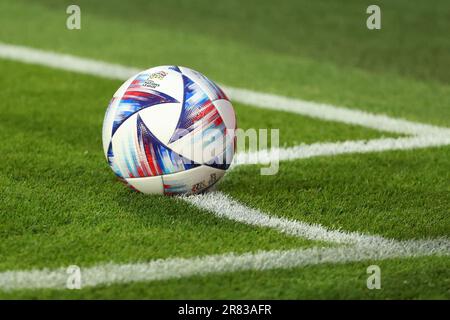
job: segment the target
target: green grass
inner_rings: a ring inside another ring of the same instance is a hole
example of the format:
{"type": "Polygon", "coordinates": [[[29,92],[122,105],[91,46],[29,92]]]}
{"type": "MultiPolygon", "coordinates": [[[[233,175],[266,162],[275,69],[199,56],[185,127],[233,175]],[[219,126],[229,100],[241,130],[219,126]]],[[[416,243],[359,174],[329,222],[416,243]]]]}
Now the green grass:
{"type": "MultiPolygon", "coordinates": [[[[369,31],[365,27],[367,1],[287,1],[275,4],[268,1],[228,1],[215,4],[215,11],[204,1],[139,1],[134,6],[118,1],[79,1],[82,11],[82,30],[69,32],[65,27],[65,9],[69,2],[45,0],[38,2],[0,0],[0,42],[25,45],[143,68],[157,65],[178,64],[197,69],[220,83],[391,115],[421,122],[450,126],[450,94],[449,49],[450,6],[446,2],[422,3],[382,1],[382,31],[369,31]]],[[[216,217],[174,198],[142,195],[132,192],[114,178],[105,161],[101,145],[101,125],[108,101],[121,82],[13,62],[0,60],[0,97],[0,164],[0,271],[78,265],[84,267],[110,261],[124,263],[171,257],[187,257],[234,252],[295,248],[328,245],[283,235],[270,229],[252,227],[216,217]]],[[[272,214],[346,230],[377,234],[398,239],[450,237],[450,172],[450,150],[449,146],[429,149],[314,158],[282,163],[276,176],[260,176],[258,166],[247,166],[234,169],[218,184],[218,189],[248,205],[272,214]]],[[[35,290],[0,292],[2,298],[368,298],[394,299],[429,298],[449,299],[450,259],[443,256],[318,266],[260,272],[253,271],[162,281],[85,288],[81,291],[35,290]],[[376,263],[382,268],[382,290],[372,291],[366,288],[366,267],[376,263]]],[[[280,128],[280,145],[377,138],[395,135],[340,123],[316,120],[284,112],[271,111],[234,103],[240,128],[280,128]]]]}
{"type": "Polygon", "coordinates": [[[400,239],[408,239],[446,236],[450,236],[450,184],[450,147],[429,149],[378,153],[360,155],[342,155],[332,159],[325,157],[300,160],[282,163],[278,174],[271,176],[259,176],[259,167],[255,166],[237,168],[225,177],[220,189],[247,204],[278,215],[328,226],[332,228],[357,231],[400,239]],[[274,196],[278,201],[272,201],[274,196]]]}
{"type": "MultiPolygon", "coordinates": [[[[376,32],[366,29],[366,8],[374,3],[368,0],[326,1],[284,1],[276,4],[267,0],[231,0],[221,3],[214,3],[213,10],[208,0],[176,1],[134,0],[133,5],[120,1],[110,1],[107,6],[101,1],[76,0],[82,9],[82,14],[86,16],[80,33],[95,33],[98,26],[98,20],[117,21],[124,28],[135,31],[152,28],[167,31],[180,36],[174,39],[185,42],[192,39],[189,35],[202,35],[208,39],[229,42],[278,55],[295,57],[303,56],[317,61],[358,68],[382,74],[388,72],[415,78],[450,83],[450,72],[441,66],[450,65],[450,40],[448,36],[450,25],[450,6],[447,0],[432,1],[432,3],[420,2],[411,3],[407,0],[380,0],[375,3],[382,9],[382,29],[376,32]]],[[[44,38],[57,30],[61,32],[66,18],[64,14],[65,8],[74,1],[40,0],[41,12],[52,12],[54,21],[59,21],[59,28],[54,24],[49,24],[45,16],[35,17],[28,24],[46,21],[44,38]]],[[[166,46],[172,39],[163,41],[158,37],[147,42],[152,46],[159,45],[166,46]]],[[[138,40],[141,36],[133,34],[134,40],[138,40]]],[[[65,42],[60,38],[56,46],[65,42]]],[[[111,37],[118,36],[122,34],[111,33],[111,37]]],[[[126,42],[121,39],[122,46],[126,47],[126,42]]],[[[74,32],[74,36],[85,37],[74,32]]],[[[101,38],[92,34],[88,37],[101,38]]],[[[15,32],[25,29],[26,25],[15,32]]],[[[9,18],[17,20],[17,16],[9,18]]]]}

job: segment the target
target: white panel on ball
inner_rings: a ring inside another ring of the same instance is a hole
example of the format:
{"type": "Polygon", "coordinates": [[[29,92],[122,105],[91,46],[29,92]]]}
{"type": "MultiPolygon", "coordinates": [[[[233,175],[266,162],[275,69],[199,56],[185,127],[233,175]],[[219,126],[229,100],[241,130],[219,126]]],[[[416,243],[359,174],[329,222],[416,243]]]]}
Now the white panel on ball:
{"type": "Polygon", "coordinates": [[[149,129],[163,144],[167,144],[175,131],[180,116],[182,105],[182,103],[163,103],[165,104],[154,105],[144,109],[139,112],[139,114],[143,121],[149,129]]]}
{"type": "MultiPolygon", "coordinates": [[[[122,123],[115,133],[112,139],[112,148],[114,155],[114,163],[120,171],[122,177],[126,178],[130,177],[129,173],[134,171],[134,167],[135,163],[130,163],[129,159],[133,157],[129,154],[137,154],[136,147],[136,126],[137,118],[138,114],[134,114],[122,123]]],[[[137,161],[140,159],[136,159],[137,161]]]]}
{"type": "Polygon", "coordinates": [[[109,145],[111,140],[112,130],[114,118],[118,103],[119,103],[120,99],[114,98],[112,98],[105,114],[102,130],[102,142],[105,156],[107,159],[107,154],[109,145]]]}
{"type": "Polygon", "coordinates": [[[162,176],[164,187],[164,193],[169,195],[174,194],[188,194],[197,193],[206,190],[217,182],[225,173],[225,171],[204,165],[177,173],[165,175],[162,176]]]}
{"type": "Polygon", "coordinates": [[[188,134],[168,145],[168,147],[177,153],[199,164],[203,164],[211,160],[224,152],[226,145],[225,136],[218,129],[204,130],[203,127],[199,127],[188,134]]]}
{"type": "Polygon", "coordinates": [[[224,122],[227,129],[235,129],[236,127],[236,116],[232,105],[228,100],[224,99],[220,99],[220,100],[213,101],[214,106],[215,106],[224,122]]]}
{"type": "Polygon", "coordinates": [[[164,192],[162,177],[163,176],[151,176],[153,177],[132,178],[124,179],[135,189],[143,193],[150,194],[163,194],[164,192]]]}
{"type": "Polygon", "coordinates": [[[169,69],[169,66],[163,66],[159,67],[151,68],[139,73],[138,77],[145,77],[147,81],[147,86],[152,89],[163,93],[172,97],[182,103],[183,102],[184,92],[183,90],[184,84],[182,77],[180,73],[173,70],[169,69]]]}

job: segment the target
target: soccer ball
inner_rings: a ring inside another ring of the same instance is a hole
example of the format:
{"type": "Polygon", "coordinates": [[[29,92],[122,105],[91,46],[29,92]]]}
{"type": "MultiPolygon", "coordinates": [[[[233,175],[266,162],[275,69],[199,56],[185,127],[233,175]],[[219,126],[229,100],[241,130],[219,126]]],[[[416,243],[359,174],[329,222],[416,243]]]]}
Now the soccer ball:
{"type": "Polygon", "coordinates": [[[114,173],[124,182],[134,189],[143,193],[172,195],[179,194],[192,194],[202,192],[212,187],[224,174],[229,167],[235,151],[235,139],[236,119],[232,104],[222,90],[213,82],[200,73],[186,67],[170,66],[160,66],[143,71],[127,80],[116,92],[110,102],[104,118],[102,134],[105,157],[114,173]]]}

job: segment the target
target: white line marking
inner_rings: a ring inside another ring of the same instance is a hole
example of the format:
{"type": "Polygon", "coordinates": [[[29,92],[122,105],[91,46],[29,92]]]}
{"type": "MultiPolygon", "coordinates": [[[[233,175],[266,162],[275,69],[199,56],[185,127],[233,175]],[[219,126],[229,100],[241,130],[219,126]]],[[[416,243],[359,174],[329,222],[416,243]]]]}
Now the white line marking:
{"type": "MultiPolygon", "coordinates": [[[[291,112],[324,120],[341,122],[349,124],[358,125],[382,131],[416,135],[450,133],[450,129],[433,126],[371,113],[363,111],[312,102],[270,94],[262,93],[249,90],[224,86],[225,90],[233,100],[262,108],[291,112]]],[[[111,79],[125,80],[139,72],[137,68],[108,63],[80,57],[52,52],[21,46],[0,43],[0,58],[47,66],[55,68],[98,76],[111,79]]]]}
{"type": "MultiPolygon", "coordinates": [[[[450,256],[450,241],[445,238],[426,240],[417,240],[397,241],[379,237],[341,231],[329,230],[323,227],[281,218],[271,217],[253,209],[249,209],[221,193],[191,196],[183,199],[204,209],[209,210],[219,216],[235,220],[240,222],[263,227],[269,227],[294,236],[315,240],[343,243],[349,243],[354,245],[338,247],[298,249],[279,251],[261,251],[239,255],[233,253],[191,258],[177,258],[161,259],[143,263],[116,264],[112,263],[99,265],[81,269],[82,287],[145,281],[156,281],[220,273],[253,270],[261,271],[275,269],[284,269],[295,268],[326,263],[345,263],[369,260],[379,260],[395,258],[416,257],[435,255],[450,256]]],[[[53,269],[10,271],[0,272],[0,289],[6,291],[10,290],[51,288],[56,289],[64,289],[68,277],[64,268],[53,269]]]]}
{"type": "MultiPolygon", "coordinates": [[[[193,204],[210,211],[221,217],[226,217],[244,223],[265,227],[269,227],[294,236],[315,240],[355,244],[343,247],[298,249],[279,251],[262,251],[237,255],[232,253],[191,258],[177,258],[161,259],[143,263],[116,264],[112,263],[99,265],[81,269],[81,275],[82,287],[89,287],[133,282],[150,281],[157,281],[212,274],[253,270],[262,271],[274,269],[287,269],[327,263],[342,263],[357,262],[367,260],[381,260],[395,258],[417,257],[435,255],[450,256],[450,241],[445,238],[426,240],[395,241],[376,236],[371,236],[340,231],[328,230],[323,227],[266,215],[256,210],[247,208],[223,194],[219,193],[209,194],[182,198],[193,204]]],[[[4,291],[26,289],[42,289],[47,288],[64,289],[68,276],[63,268],[54,269],[10,271],[0,272],[0,289],[4,291]]]]}
{"type": "MultiPolygon", "coordinates": [[[[435,255],[449,256],[449,243],[444,240],[437,246],[435,241],[421,241],[409,242],[406,246],[399,242],[389,246],[377,247],[367,250],[357,246],[333,248],[320,248],[298,249],[279,251],[260,251],[255,253],[215,255],[191,258],[171,258],[151,261],[147,263],[113,264],[102,264],[95,266],[81,269],[81,287],[89,287],[122,283],[149,281],[156,281],[221,273],[254,270],[262,271],[274,269],[287,269],[327,263],[345,263],[369,260],[379,260],[395,258],[416,257],[435,255]]],[[[0,289],[5,291],[23,289],[41,289],[45,288],[64,289],[67,278],[64,268],[49,270],[8,271],[0,273],[0,289]]]]}
{"type": "Polygon", "coordinates": [[[225,92],[230,95],[230,98],[242,103],[263,108],[290,112],[324,120],[339,122],[371,128],[376,130],[404,134],[418,135],[441,134],[443,133],[450,134],[450,129],[390,117],[386,115],[375,114],[359,110],[351,109],[313,102],[305,101],[297,99],[242,89],[224,86],[225,92]]]}
{"type": "Polygon", "coordinates": [[[182,199],[198,207],[213,213],[219,217],[224,217],[238,222],[261,227],[268,227],[289,235],[303,238],[311,240],[348,244],[364,243],[366,245],[376,245],[387,240],[378,236],[365,235],[355,232],[349,232],[334,230],[329,230],[324,227],[294,220],[272,216],[255,209],[247,207],[232,199],[227,195],[220,192],[209,192],[211,193],[182,197],[182,199]]]}
{"type": "Polygon", "coordinates": [[[104,62],[91,59],[87,59],[70,55],[47,51],[21,46],[12,45],[0,43],[0,58],[23,62],[25,63],[41,65],[53,68],[91,75],[117,80],[125,80],[142,70],[104,62]]]}
{"type": "Polygon", "coordinates": [[[331,230],[317,224],[311,224],[282,217],[278,217],[266,214],[256,209],[247,207],[223,193],[216,191],[210,193],[180,197],[182,199],[200,208],[208,211],[219,217],[254,226],[271,228],[285,234],[310,240],[341,244],[351,244],[368,250],[389,248],[401,245],[406,249],[416,250],[419,243],[426,243],[428,249],[433,250],[433,244],[437,247],[442,248],[443,244],[447,244],[447,249],[450,253],[450,240],[445,238],[422,240],[417,241],[413,240],[399,241],[387,238],[377,235],[369,235],[356,232],[351,232],[339,230],[331,230]]]}
{"type": "Polygon", "coordinates": [[[241,153],[237,153],[233,160],[233,166],[239,165],[256,164],[267,164],[275,161],[292,160],[308,158],[319,156],[331,156],[340,154],[377,152],[395,150],[402,150],[443,146],[450,144],[450,135],[441,134],[431,135],[416,136],[401,138],[388,138],[365,140],[352,140],[340,142],[329,142],[298,145],[293,147],[264,150],[253,152],[241,153]]]}

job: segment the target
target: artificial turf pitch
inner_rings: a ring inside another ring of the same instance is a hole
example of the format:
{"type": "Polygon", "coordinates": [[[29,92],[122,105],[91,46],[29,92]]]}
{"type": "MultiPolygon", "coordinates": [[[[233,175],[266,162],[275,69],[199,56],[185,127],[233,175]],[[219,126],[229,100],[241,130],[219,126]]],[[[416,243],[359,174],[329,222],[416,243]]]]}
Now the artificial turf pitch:
{"type": "MultiPolygon", "coordinates": [[[[65,28],[65,9],[69,3],[47,0],[37,3],[3,1],[0,5],[0,42],[24,45],[144,68],[162,64],[185,65],[199,70],[215,80],[230,85],[349,107],[442,126],[450,127],[450,72],[441,66],[449,63],[450,42],[443,32],[450,27],[450,6],[444,2],[412,5],[406,1],[380,2],[384,13],[383,28],[377,33],[365,29],[365,1],[348,1],[344,3],[287,1],[274,12],[267,14],[269,3],[250,1],[223,2],[216,10],[210,11],[206,2],[193,1],[188,9],[176,2],[138,3],[124,11],[121,2],[110,1],[106,7],[99,2],[79,2],[82,12],[82,30],[70,31],[65,28]],[[140,6],[158,13],[149,19],[140,6]],[[325,17],[320,24],[313,16],[325,17]]],[[[104,158],[101,143],[101,125],[108,101],[121,82],[0,59],[0,142],[0,271],[51,268],[76,264],[85,267],[107,262],[126,263],[173,257],[191,257],[232,252],[238,253],[275,249],[306,248],[325,244],[284,235],[270,229],[253,227],[213,216],[178,199],[134,193],[116,181],[104,158]]],[[[274,176],[259,176],[259,166],[240,167],[230,172],[218,185],[218,189],[247,205],[275,215],[323,225],[330,228],[376,234],[397,239],[450,237],[450,146],[417,150],[321,157],[281,163],[280,172],[274,176]]],[[[183,279],[104,286],[79,290],[23,290],[0,293],[3,298],[442,298],[450,298],[450,261],[448,257],[426,257],[362,262],[338,265],[327,264],[286,270],[252,271],[192,277],[183,279]],[[366,267],[376,263],[382,268],[382,290],[366,289],[366,267]]],[[[380,138],[395,135],[361,127],[326,121],[234,103],[240,128],[279,128],[281,145],[380,138]]]]}

